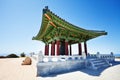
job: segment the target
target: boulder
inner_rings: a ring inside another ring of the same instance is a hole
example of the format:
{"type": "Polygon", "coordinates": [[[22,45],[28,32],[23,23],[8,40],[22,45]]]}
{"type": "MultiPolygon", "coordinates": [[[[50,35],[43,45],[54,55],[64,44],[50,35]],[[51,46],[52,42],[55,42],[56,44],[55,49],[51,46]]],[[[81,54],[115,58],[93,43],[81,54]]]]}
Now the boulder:
{"type": "Polygon", "coordinates": [[[23,60],[22,65],[31,65],[32,61],[30,57],[26,57],[24,61],[23,60]]]}

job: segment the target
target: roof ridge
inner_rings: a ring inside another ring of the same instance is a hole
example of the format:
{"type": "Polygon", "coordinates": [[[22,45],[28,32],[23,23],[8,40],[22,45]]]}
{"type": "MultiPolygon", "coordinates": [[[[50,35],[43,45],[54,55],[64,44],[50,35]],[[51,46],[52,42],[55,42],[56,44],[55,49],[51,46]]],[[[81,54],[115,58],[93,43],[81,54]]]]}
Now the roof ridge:
{"type": "MultiPolygon", "coordinates": [[[[88,29],[85,29],[81,27],[75,25],[67,21],[56,14],[49,9],[48,6],[44,6],[46,7],[42,10],[45,10],[45,13],[48,11],[52,14],[60,19],[70,25],[74,26],[76,28],[84,30],[86,30],[88,29]]],[[[88,30],[88,31],[89,31],[90,30],[88,30]]]]}

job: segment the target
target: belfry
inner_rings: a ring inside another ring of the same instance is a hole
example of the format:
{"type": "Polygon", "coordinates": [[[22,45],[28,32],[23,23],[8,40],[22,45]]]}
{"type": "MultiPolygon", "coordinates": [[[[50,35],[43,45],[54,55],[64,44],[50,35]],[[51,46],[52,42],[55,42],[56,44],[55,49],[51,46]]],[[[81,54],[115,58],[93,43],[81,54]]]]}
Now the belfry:
{"type": "Polygon", "coordinates": [[[81,55],[83,50],[81,49],[84,49],[85,54],[87,55],[87,41],[91,39],[95,38],[99,36],[105,35],[108,33],[104,31],[97,31],[84,29],[74,25],[64,20],[58,16],[56,15],[47,8],[49,7],[45,7],[43,10],[43,12],[41,28],[38,34],[36,35],[38,36],[33,37],[33,40],[37,40],[42,41],[45,43],[45,53],[43,54],[48,55],[49,55],[49,54],[53,56],[58,55],[56,56],[63,55],[72,55],[72,50],[71,46],[72,44],[76,44],[77,42],[78,46],[78,54],[81,55]],[[51,52],[50,54],[49,47],[50,47],[49,44],[51,44],[51,52]],[[82,47],[82,43],[81,45],[82,41],[84,44],[84,48],[83,48],[82,47]]]}
{"type": "Polygon", "coordinates": [[[110,62],[115,60],[114,59],[113,53],[109,54],[98,54],[100,53],[94,54],[88,54],[87,47],[87,41],[94,38],[104,35],[107,35],[107,32],[103,31],[91,30],[84,29],[80,27],[74,25],[66,21],[58,16],[48,9],[48,7],[45,7],[43,10],[41,27],[38,33],[35,37],[32,38],[32,40],[36,40],[41,41],[45,43],[45,49],[43,54],[41,50],[37,55],[37,58],[35,54],[31,54],[31,57],[37,59],[37,76],[47,76],[53,74],[57,74],[65,72],[69,72],[75,70],[80,70],[78,69],[89,67],[87,68],[97,69],[101,67],[110,66],[110,62]],[[70,47],[74,44],[78,44],[78,51],[77,55],[73,55],[72,47],[70,47]]]}

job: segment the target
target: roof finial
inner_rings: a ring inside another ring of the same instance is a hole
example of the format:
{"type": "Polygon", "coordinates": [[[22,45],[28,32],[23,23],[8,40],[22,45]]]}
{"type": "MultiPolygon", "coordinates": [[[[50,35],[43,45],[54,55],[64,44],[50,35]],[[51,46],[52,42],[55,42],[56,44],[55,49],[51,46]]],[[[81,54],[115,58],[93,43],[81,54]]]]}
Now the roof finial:
{"type": "Polygon", "coordinates": [[[45,6],[44,10],[43,8],[43,13],[47,13],[46,12],[48,9],[49,11],[48,6],[45,6]]]}
{"type": "Polygon", "coordinates": [[[48,6],[45,6],[45,9],[48,9],[48,6]]]}

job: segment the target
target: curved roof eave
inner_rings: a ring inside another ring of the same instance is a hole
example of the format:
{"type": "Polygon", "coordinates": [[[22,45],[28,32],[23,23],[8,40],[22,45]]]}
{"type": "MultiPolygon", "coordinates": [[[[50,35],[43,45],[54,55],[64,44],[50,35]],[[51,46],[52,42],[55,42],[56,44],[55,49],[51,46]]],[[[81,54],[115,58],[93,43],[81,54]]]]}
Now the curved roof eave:
{"type": "MultiPolygon", "coordinates": [[[[73,31],[74,32],[81,34],[81,33],[88,36],[92,36],[87,40],[100,36],[105,35],[107,35],[107,32],[103,31],[91,30],[84,29],[74,25],[66,21],[55,14],[47,8],[44,8],[43,11],[42,17],[42,21],[40,29],[38,33],[34,38],[33,36],[33,40],[43,40],[44,36],[45,38],[45,34],[47,30],[46,26],[47,27],[50,21],[52,21],[52,20],[49,20],[49,16],[52,18],[56,18],[53,20],[55,22],[55,19],[57,19],[56,22],[58,21],[57,20],[61,21],[62,24],[63,22],[62,27],[66,27],[64,28],[69,29],[73,31]],[[46,16],[47,14],[47,18],[46,16]]],[[[59,22],[57,23],[59,24],[61,23],[59,22]]]]}

